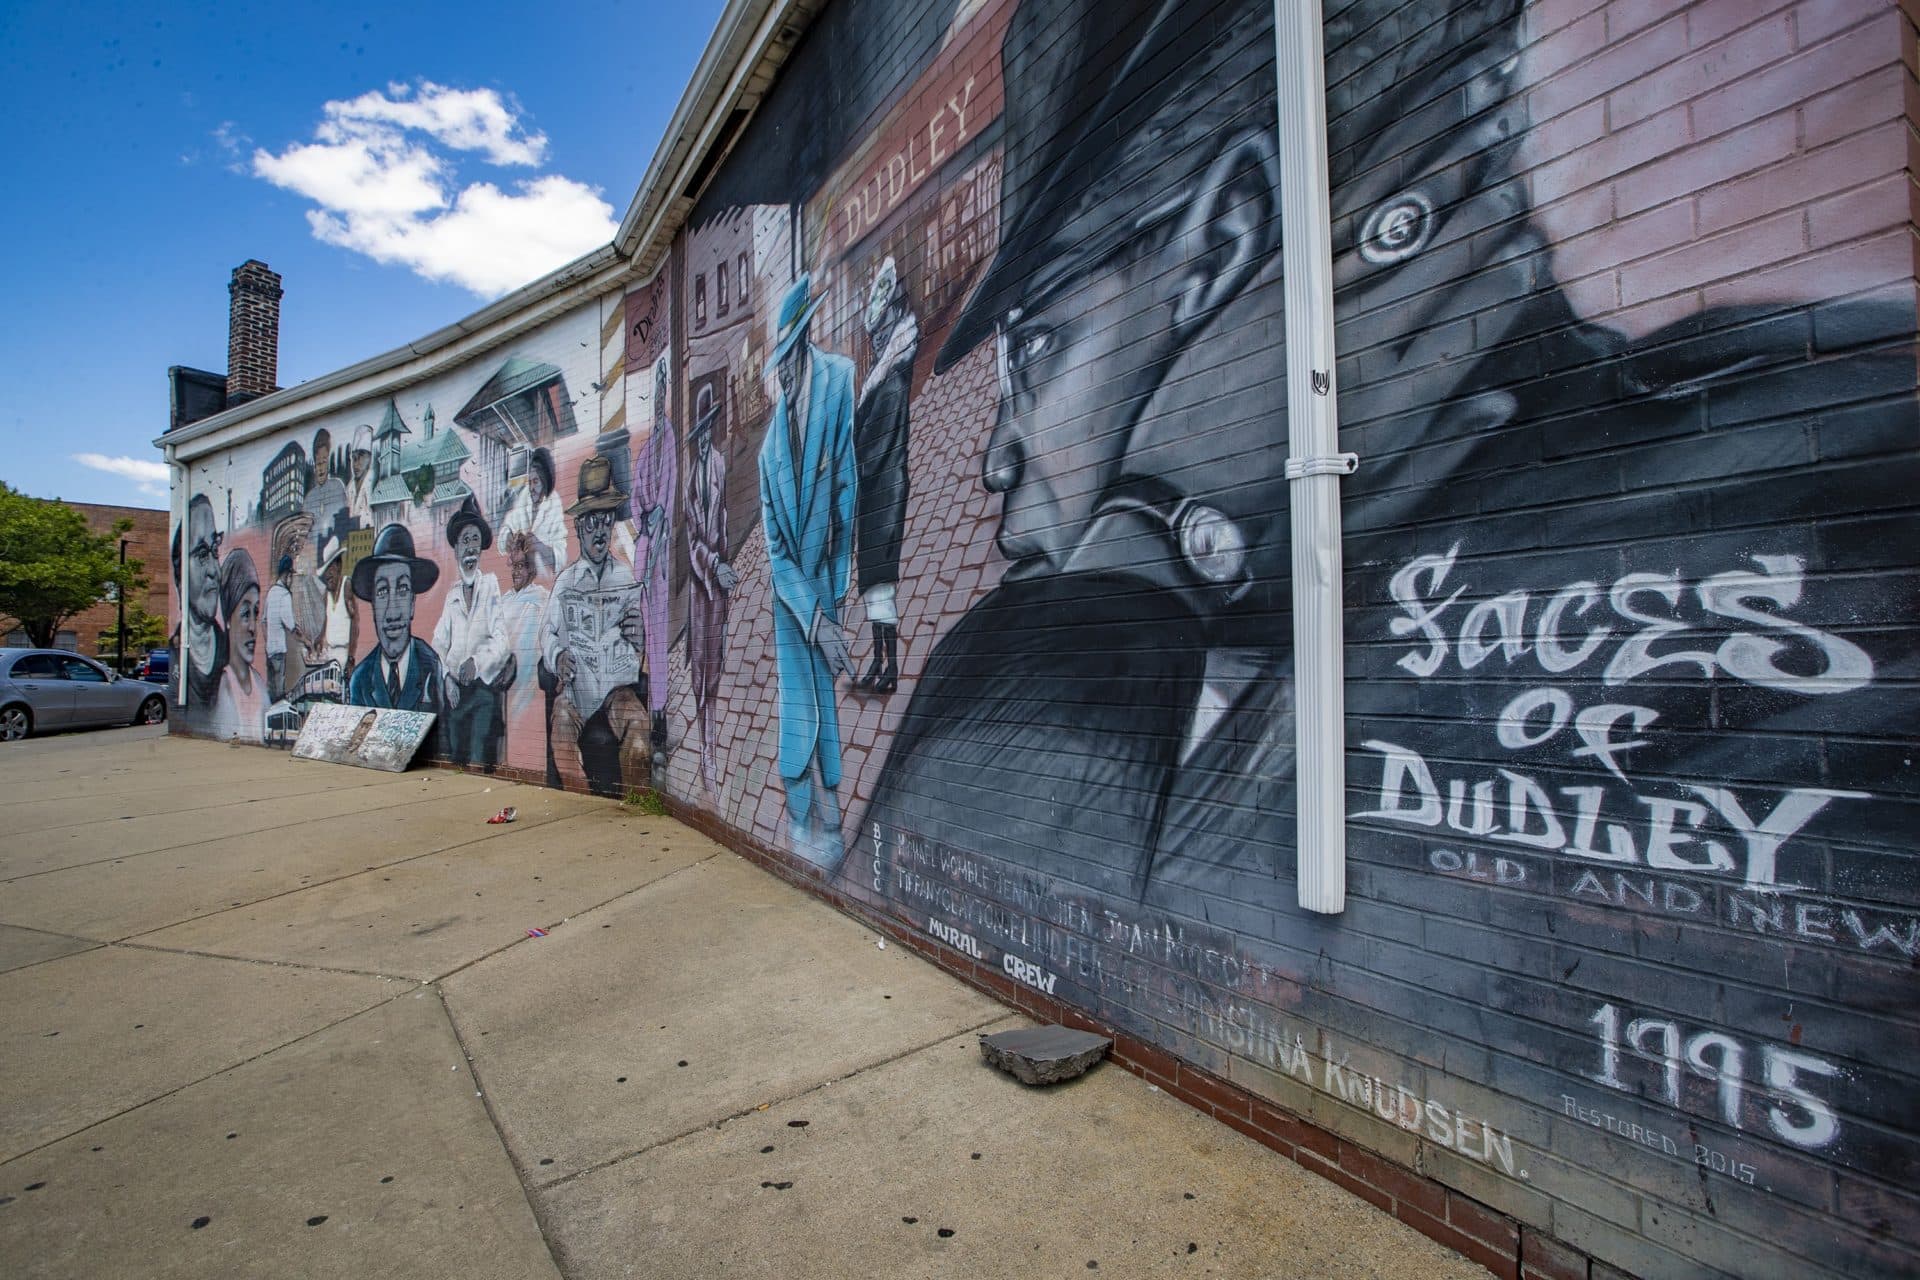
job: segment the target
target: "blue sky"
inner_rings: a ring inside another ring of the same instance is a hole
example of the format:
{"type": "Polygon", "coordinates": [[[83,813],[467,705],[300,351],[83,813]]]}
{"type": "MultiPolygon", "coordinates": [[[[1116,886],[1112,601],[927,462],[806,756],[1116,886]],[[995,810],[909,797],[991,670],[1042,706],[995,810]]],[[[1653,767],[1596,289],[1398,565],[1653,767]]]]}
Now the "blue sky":
{"type": "Polygon", "coordinates": [[[606,240],[627,206],[720,13],[723,0],[678,0],[671,4],[572,3],[544,16],[528,5],[145,5],[8,0],[0,9],[0,104],[15,130],[0,216],[0,275],[11,297],[0,316],[0,347],[14,373],[0,416],[0,480],[37,497],[164,507],[164,486],[129,463],[157,463],[152,441],[166,426],[168,365],[226,370],[227,278],[248,257],[263,259],[284,277],[279,379],[289,386],[419,337],[606,240]]]}

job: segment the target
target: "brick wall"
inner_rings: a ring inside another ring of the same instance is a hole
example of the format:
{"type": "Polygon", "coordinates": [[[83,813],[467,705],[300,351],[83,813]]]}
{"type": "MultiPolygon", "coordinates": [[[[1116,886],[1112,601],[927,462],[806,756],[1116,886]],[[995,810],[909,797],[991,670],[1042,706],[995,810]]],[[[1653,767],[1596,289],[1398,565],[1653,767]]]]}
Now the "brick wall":
{"type": "MultiPolygon", "coordinates": [[[[167,514],[165,510],[78,503],[68,503],[86,517],[90,529],[97,534],[107,533],[118,519],[132,519],[134,527],[126,534],[128,559],[140,561],[150,584],[139,602],[152,615],[167,618],[170,605],[167,514]]],[[[115,630],[118,614],[116,605],[102,601],[69,620],[61,629],[74,634],[75,651],[88,656],[106,655],[109,662],[116,646],[113,639],[102,645],[101,636],[115,630]]],[[[130,660],[137,656],[129,649],[130,660]]]]}
{"type": "MultiPolygon", "coordinates": [[[[1920,1268],[1912,971],[1920,946],[1913,725],[1920,722],[1912,156],[1916,53],[1912,14],[1890,3],[1331,0],[1324,6],[1341,445],[1362,460],[1343,485],[1348,903],[1329,917],[1296,906],[1290,537],[1271,8],[1255,1],[837,0],[818,16],[700,198],[662,273],[422,383],[195,466],[227,562],[343,534],[349,563],[406,534],[420,583],[409,628],[442,673],[406,703],[442,713],[441,758],[603,795],[653,787],[684,818],[1033,1015],[1111,1031],[1121,1064],[1507,1276],[1902,1274],[1920,1268]],[[320,427],[398,442],[383,500],[342,513],[318,490],[268,520],[260,489],[277,450],[320,427]],[[473,567],[513,603],[483,673],[499,692],[436,693],[478,651],[439,625],[454,610],[463,489],[481,504],[490,540],[473,567]],[[640,307],[666,321],[671,409],[628,344],[640,307]],[[781,349],[805,406],[782,407],[781,349]],[[423,454],[430,409],[451,453],[423,454]],[[591,521],[613,511],[605,571],[591,521]]],[[[320,660],[278,711],[210,671],[176,725],[224,737],[286,737],[329,678],[320,660]]],[[[378,663],[368,598],[334,675],[378,663]]],[[[233,639],[225,677],[265,670],[233,639]]]]}
{"type": "MultiPolygon", "coordinates": [[[[890,698],[836,681],[842,845],[797,821],[792,703],[774,693],[808,677],[779,641],[781,559],[763,519],[736,537],[726,666],[705,778],[690,713],[665,787],[709,827],[1038,1012],[1089,1021],[1121,1036],[1121,1060],[1162,1085],[1508,1274],[1860,1274],[1913,1266],[1892,1224],[1913,1221],[1897,1189],[1914,1156],[1904,1074],[1877,1066],[1874,1048],[1909,1037],[1914,872],[1894,835],[1915,817],[1908,768],[1884,754],[1907,733],[1879,698],[1906,696],[1914,401],[1910,19],[1891,5],[1328,4],[1327,50],[1343,444],[1364,459],[1346,486],[1351,897],[1345,914],[1322,920],[1293,907],[1283,504],[1273,428],[1280,324],[1270,269],[1227,284],[1213,327],[1164,343],[1150,320],[1178,314],[1179,261],[1148,239],[1120,269],[1091,249],[1158,198],[1223,180],[1244,221],[1214,225],[1223,240],[1271,210],[1233,158],[1201,173],[1117,142],[1130,127],[1189,156],[1257,114],[1232,33],[1259,20],[1232,7],[1186,16],[1219,40],[1185,45],[1135,12],[1062,55],[1080,36],[1070,4],[1042,30],[1001,12],[1007,81],[983,92],[1008,104],[985,128],[1007,191],[969,269],[974,308],[1044,312],[1044,326],[1007,337],[1034,383],[1000,381],[969,306],[940,305],[934,260],[911,262],[908,291],[927,298],[920,316],[898,598],[901,684],[890,698]],[[1152,536],[1150,517],[1099,516],[1113,498],[1164,502],[1164,484],[1231,517],[1251,545],[1242,595],[1223,601],[1120,539],[1152,536]],[[1186,115],[1150,106],[1157,77],[1208,69],[1186,115]],[[1079,271],[1063,306],[1028,282],[1079,271]],[[1160,291],[1166,310],[1114,304],[1160,291]]],[[[903,156],[907,178],[863,243],[823,230],[810,266],[832,317],[817,345],[850,356],[863,380],[878,359],[842,297],[858,298],[882,250],[927,235],[913,182],[951,190],[972,156],[925,178],[913,143],[954,98],[941,61],[967,38],[964,26],[927,41],[921,10],[890,17],[891,48],[942,51],[845,129],[845,163],[768,182],[834,217],[836,182],[903,156]]],[[[821,99],[804,47],[694,219],[736,219],[770,151],[821,99]]],[[[840,616],[854,634],[855,676],[884,642],[869,624],[858,568],[840,616]]],[[[675,706],[700,677],[675,656],[675,706]]]]}

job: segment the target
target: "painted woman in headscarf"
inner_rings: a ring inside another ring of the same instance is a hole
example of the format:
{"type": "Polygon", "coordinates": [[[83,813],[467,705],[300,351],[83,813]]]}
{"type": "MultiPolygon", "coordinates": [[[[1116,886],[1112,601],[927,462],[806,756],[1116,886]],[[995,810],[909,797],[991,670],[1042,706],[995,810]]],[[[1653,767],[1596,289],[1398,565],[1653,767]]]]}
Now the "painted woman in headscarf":
{"type": "Polygon", "coordinates": [[[227,661],[220,678],[214,709],[214,723],[230,734],[252,740],[260,736],[264,724],[265,686],[254,670],[260,618],[261,590],[252,558],[246,550],[237,548],[225,555],[220,567],[220,610],[228,642],[227,661]]]}

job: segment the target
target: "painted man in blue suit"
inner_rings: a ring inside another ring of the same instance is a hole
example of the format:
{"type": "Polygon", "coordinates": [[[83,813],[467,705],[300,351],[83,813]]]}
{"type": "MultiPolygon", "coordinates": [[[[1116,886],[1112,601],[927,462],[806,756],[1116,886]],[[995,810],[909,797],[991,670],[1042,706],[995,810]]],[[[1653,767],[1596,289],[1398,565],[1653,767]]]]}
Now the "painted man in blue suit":
{"type": "Polygon", "coordinates": [[[354,669],[349,680],[349,702],[358,706],[441,713],[444,687],[440,660],[430,645],[411,634],[417,594],[431,589],[438,577],[437,564],[416,555],[411,535],[403,525],[391,522],[379,530],[371,552],[356,563],[352,579],[353,594],[369,604],[377,646],[354,669]]]}
{"type": "Polygon", "coordinates": [[[841,776],[841,751],[834,688],[836,675],[853,676],[848,639],[839,622],[839,602],[847,587],[856,498],[856,466],[853,448],[854,368],[850,359],[818,350],[808,340],[810,322],[818,303],[810,298],[810,276],[802,274],[780,304],[770,373],[778,384],[774,410],[759,457],[760,492],[774,597],[774,635],[780,687],[779,770],[786,790],[792,850],[831,873],[844,854],[837,789],[841,776]]]}

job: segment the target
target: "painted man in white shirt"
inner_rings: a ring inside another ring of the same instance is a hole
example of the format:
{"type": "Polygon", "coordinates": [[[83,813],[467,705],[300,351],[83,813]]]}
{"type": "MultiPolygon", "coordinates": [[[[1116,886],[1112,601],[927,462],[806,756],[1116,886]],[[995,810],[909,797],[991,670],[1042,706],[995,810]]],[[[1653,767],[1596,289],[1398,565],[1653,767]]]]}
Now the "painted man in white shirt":
{"type": "Polygon", "coordinates": [[[568,510],[580,539],[581,557],[559,572],[542,624],[542,657],[556,688],[549,724],[549,741],[555,767],[562,777],[583,777],[597,794],[619,794],[627,781],[648,777],[651,720],[640,678],[645,625],[640,586],[634,582],[630,563],[614,554],[613,527],[627,507],[628,497],[618,488],[609,459],[595,453],[580,465],[576,501],[568,510]]]}
{"type": "Polygon", "coordinates": [[[266,623],[265,646],[267,692],[269,701],[277,702],[285,697],[288,683],[287,658],[290,649],[298,654],[300,647],[290,586],[294,567],[293,555],[282,552],[276,564],[274,582],[266,594],[266,623]]]}
{"type": "Polygon", "coordinates": [[[365,424],[355,428],[350,449],[350,480],[347,486],[347,507],[349,522],[354,528],[369,529],[373,527],[372,503],[371,494],[374,482],[372,471],[373,449],[371,428],[365,424]]]}
{"type": "Polygon", "coordinates": [[[336,536],[322,539],[318,555],[320,579],[326,593],[326,665],[334,670],[330,673],[343,684],[353,665],[354,634],[356,627],[352,598],[344,579],[344,542],[336,536]]]}
{"type": "Polygon", "coordinates": [[[471,494],[449,519],[445,536],[454,551],[460,579],[447,592],[431,641],[445,671],[445,720],[443,741],[454,764],[479,764],[490,768],[497,764],[503,725],[499,687],[513,661],[496,577],[479,572],[480,553],[492,544],[492,531],[471,494]]]}

